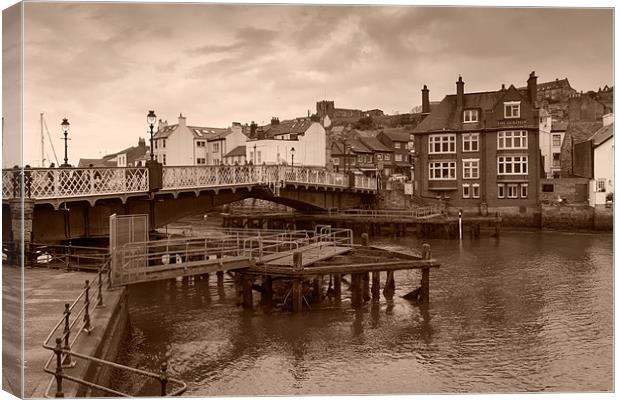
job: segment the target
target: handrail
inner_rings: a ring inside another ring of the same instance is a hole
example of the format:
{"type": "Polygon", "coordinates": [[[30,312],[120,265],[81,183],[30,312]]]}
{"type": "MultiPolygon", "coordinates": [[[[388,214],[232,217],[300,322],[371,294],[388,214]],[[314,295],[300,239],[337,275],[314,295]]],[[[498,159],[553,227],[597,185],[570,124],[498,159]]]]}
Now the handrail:
{"type": "Polygon", "coordinates": [[[44,397],[52,397],[49,392],[55,380],[56,384],[56,392],[53,397],[64,397],[63,386],[63,379],[119,396],[130,397],[131,395],[117,391],[113,389],[66,374],[65,370],[75,365],[75,358],[86,360],[99,364],[121,369],[151,378],[159,379],[161,387],[161,395],[180,395],[186,391],[187,385],[178,379],[167,377],[167,365],[164,363],[159,374],[134,368],[72,351],[71,349],[84,331],[90,334],[93,329],[91,318],[92,303],[96,303],[94,307],[103,307],[103,286],[106,274],[110,290],[110,266],[111,258],[107,257],[105,261],[98,269],[96,287],[94,282],[86,280],[84,288],[71,303],[66,303],[62,318],[56,323],[43,342],[42,347],[53,352],[42,369],[47,373],[54,375],[50,380],[44,393],[44,397]],[[182,386],[167,394],[167,382],[182,386]],[[50,343],[52,338],[64,325],[63,331],[55,340],[55,346],[50,343]],[[96,298],[91,303],[90,292],[91,288],[97,290],[96,298]],[[80,325],[78,331],[72,337],[71,335],[76,325],[80,325]],[[51,370],[50,365],[56,358],[56,368],[51,370]],[[81,307],[78,306],[83,298],[84,300],[81,307]],[[75,315],[71,322],[71,314],[75,315]]]}

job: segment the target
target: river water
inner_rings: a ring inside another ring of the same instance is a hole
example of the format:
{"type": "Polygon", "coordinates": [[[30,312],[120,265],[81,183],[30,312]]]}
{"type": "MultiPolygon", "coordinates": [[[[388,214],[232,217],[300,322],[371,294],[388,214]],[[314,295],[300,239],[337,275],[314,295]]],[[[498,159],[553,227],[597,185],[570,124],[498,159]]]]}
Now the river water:
{"type": "MultiPolygon", "coordinates": [[[[137,285],[129,289],[132,332],[123,361],[140,368],[157,370],[160,362],[168,360],[171,374],[189,383],[188,395],[202,396],[227,395],[361,394],[559,391],[609,391],[613,389],[613,284],[613,235],[546,232],[504,232],[498,240],[483,234],[480,239],[462,241],[430,240],[433,256],[443,265],[431,272],[430,306],[428,315],[401,297],[417,285],[420,272],[396,272],[396,295],[390,304],[382,296],[380,304],[367,303],[361,310],[350,309],[344,284],[342,304],[296,315],[281,311],[244,311],[238,304],[232,281],[219,288],[214,276],[208,284],[198,282],[184,288],[180,280],[175,285],[160,283],[137,285]]],[[[421,247],[421,242],[414,238],[376,238],[373,243],[401,248],[421,247]]],[[[127,380],[127,385],[143,394],[156,394],[156,385],[138,380],[127,380]]]]}

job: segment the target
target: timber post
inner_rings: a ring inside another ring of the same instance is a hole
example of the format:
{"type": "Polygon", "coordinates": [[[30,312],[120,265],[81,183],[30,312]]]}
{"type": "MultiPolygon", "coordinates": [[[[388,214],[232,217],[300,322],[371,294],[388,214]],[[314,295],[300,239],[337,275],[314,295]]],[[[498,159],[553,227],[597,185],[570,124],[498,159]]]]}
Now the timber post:
{"type": "Polygon", "coordinates": [[[294,278],[292,282],[292,294],[291,292],[292,298],[293,312],[301,312],[303,309],[303,299],[302,282],[300,278],[294,278]]]}
{"type": "Polygon", "coordinates": [[[243,275],[242,278],[243,301],[243,307],[251,310],[253,307],[252,281],[253,279],[247,275],[243,275]]]}
{"type": "Polygon", "coordinates": [[[368,233],[365,232],[361,234],[362,244],[364,246],[368,246],[369,244],[369,237],[368,233]]]}
{"type": "Polygon", "coordinates": [[[387,274],[385,286],[383,292],[385,298],[388,299],[392,299],[395,292],[395,290],[394,271],[387,271],[387,274]]]}
{"type": "Polygon", "coordinates": [[[273,295],[272,280],[271,276],[267,275],[263,275],[262,278],[262,286],[263,290],[261,296],[261,302],[265,305],[269,305],[272,303],[273,295]]]}
{"type": "Polygon", "coordinates": [[[342,288],[341,274],[334,274],[334,295],[337,302],[341,302],[341,293],[342,291],[341,286],[342,288]]]}
{"type": "MultiPolygon", "coordinates": [[[[426,307],[429,305],[430,295],[429,285],[430,283],[430,267],[426,267],[422,269],[421,288],[421,295],[422,305],[426,307]]],[[[426,243],[422,246],[422,256],[423,260],[431,260],[431,248],[430,244],[426,243]]]]}
{"type": "Polygon", "coordinates": [[[217,285],[219,286],[223,285],[224,277],[224,272],[222,271],[217,271],[216,276],[217,274],[217,285]]]}
{"type": "Polygon", "coordinates": [[[362,274],[362,298],[364,302],[369,300],[371,299],[370,292],[370,276],[369,272],[366,272],[362,274]]]}
{"type": "Polygon", "coordinates": [[[358,273],[351,273],[351,304],[353,307],[357,307],[361,306],[363,302],[362,293],[362,274],[358,273]]]}
{"type": "Polygon", "coordinates": [[[372,274],[372,285],[371,289],[372,295],[372,299],[378,301],[380,297],[380,272],[378,271],[373,271],[372,274]]]}

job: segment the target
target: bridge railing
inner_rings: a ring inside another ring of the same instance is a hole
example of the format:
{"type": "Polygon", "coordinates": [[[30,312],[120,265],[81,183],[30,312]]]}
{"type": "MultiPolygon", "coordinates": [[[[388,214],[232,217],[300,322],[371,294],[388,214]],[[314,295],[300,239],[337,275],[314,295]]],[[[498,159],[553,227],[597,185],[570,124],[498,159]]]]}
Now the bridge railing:
{"type": "Polygon", "coordinates": [[[370,177],[363,175],[355,175],[354,182],[354,187],[358,188],[363,189],[377,190],[377,179],[374,177],[370,177]]]}
{"type": "Polygon", "coordinates": [[[99,168],[35,168],[3,170],[3,198],[20,197],[22,181],[24,186],[23,192],[26,197],[41,199],[66,198],[99,195],[148,192],[149,186],[148,168],[135,167],[105,167],[99,168]]]}
{"type": "Polygon", "coordinates": [[[354,217],[377,219],[387,219],[396,220],[399,218],[420,218],[441,215],[442,211],[440,207],[435,205],[426,206],[416,207],[410,210],[374,210],[356,209],[334,210],[329,210],[329,215],[344,215],[354,217]]]}

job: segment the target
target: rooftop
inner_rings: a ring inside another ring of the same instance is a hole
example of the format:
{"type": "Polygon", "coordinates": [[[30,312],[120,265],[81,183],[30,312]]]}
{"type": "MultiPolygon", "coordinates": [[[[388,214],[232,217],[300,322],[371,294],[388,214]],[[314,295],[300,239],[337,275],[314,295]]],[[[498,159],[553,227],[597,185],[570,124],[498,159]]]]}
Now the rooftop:
{"type": "Polygon", "coordinates": [[[604,126],[599,129],[588,139],[592,141],[593,146],[596,147],[600,145],[612,137],[613,137],[614,125],[612,122],[610,125],[604,126]]]}
{"type": "Polygon", "coordinates": [[[242,146],[238,146],[236,147],[225,155],[225,157],[245,156],[246,154],[246,146],[244,145],[242,146]]]}

